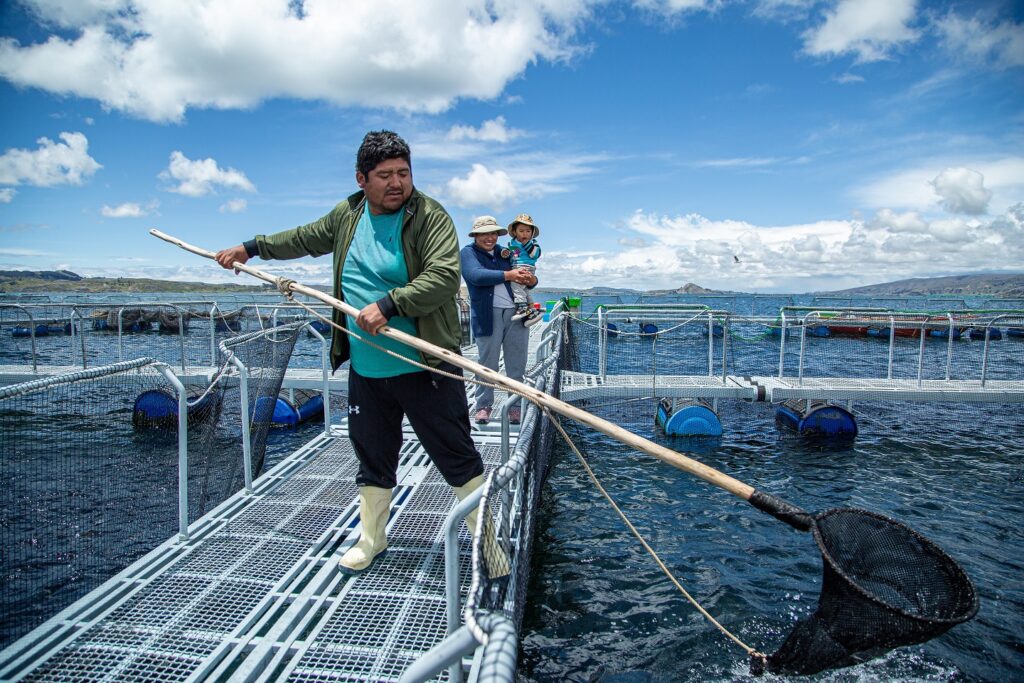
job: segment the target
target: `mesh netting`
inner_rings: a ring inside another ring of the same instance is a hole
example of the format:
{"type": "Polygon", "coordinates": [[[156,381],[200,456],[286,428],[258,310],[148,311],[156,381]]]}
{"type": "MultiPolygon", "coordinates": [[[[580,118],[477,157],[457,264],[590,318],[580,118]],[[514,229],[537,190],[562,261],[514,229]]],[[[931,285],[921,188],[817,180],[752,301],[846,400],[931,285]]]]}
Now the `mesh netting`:
{"type": "MultiPolygon", "coordinates": [[[[0,646],[6,645],[49,618],[179,531],[178,444],[178,393],[153,360],[140,359],[0,389],[0,478],[0,547],[3,577],[0,593],[0,646]]],[[[240,388],[237,373],[224,373],[212,387],[188,386],[187,521],[193,522],[244,486],[240,388]]],[[[294,325],[244,336],[222,346],[247,366],[253,478],[261,472],[273,408],[300,326],[294,325]]]]}
{"type": "Polygon", "coordinates": [[[42,622],[169,537],[177,528],[177,438],[137,431],[131,422],[134,399],[146,391],[174,391],[147,359],[92,371],[84,377],[58,378],[34,391],[26,384],[4,388],[0,406],[0,476],[5,483],[0,489],[0,546],[3,556],[2,607],[0,640],[5,645],[42,622]]]}
{"type": "Polygon", "coordinates": [[[823,583],[817,611],[797,624],[777,652],[769,657],[769,668],[779,672],[809,674],[864,661],[895,647],[922,643],[973,617],[978,610],[978,599],[972,583],[958,564],[936,545],[908,527],[882,515],[862,510],[846,508],[826,511],[815,517],[812,533],[823,555],[823,583]]]}
{"type": "MultiPolygon", "coordinates": [[[[494,473],[486,498],[494,518],[485,521],[493,530],[486,529],[475,537],[473,579],[467,608],[472,612],[478,609],[501,613],[511,619],[517,632],[522,620],[530,574],[530,562],[534,541],[542,487],[549,468],[552,441],[556,431],[548,419],[533,404],[525,403],[518,440],[508,462],[494,473]]],[[[542,361],[526,371],[526,382],[558,396],[557,367],[551,362],[542,361]]]]}

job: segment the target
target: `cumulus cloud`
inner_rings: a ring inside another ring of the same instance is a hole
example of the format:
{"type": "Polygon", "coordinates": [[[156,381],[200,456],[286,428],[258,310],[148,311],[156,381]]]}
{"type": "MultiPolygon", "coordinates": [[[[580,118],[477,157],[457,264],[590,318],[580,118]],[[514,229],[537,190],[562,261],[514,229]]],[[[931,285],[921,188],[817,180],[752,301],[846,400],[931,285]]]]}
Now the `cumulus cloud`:
{"type": "Polygon", "coordinates": [[[229,200],[229,201],[219,207],[219,211],[222,213],[237,213],[245,211],[247,208],[247,200],[240,198],[229,200]]]}
{"type": "Polygon", "coordinates": [[[992,196],[992,192],[984,187],[984,178],[982,174],[969,168],[945,168],[931,183],[936,192],[941,199],[941,204],[948,212],[972,215],[984,214],[987,210],[989,201],[992,196]]]}
{"type": "Polygon", "coordinates": [[[710,10],[714,10],[720,7],[722,3],[721,0],[634,0],[633,4],[638,8],[655,12],[666,15],[673,15],[689,11],[710,10]]]}
{"type": "Polygon", "coordinates": [[[0,158],[0,184],[11,185],[26,184],[40,186],[50,186],[60,184],[70,184],[79,185],[102,167],[88,153],[88,141],[85,135],[79,132],[62,132],[59,136],[63,142],[55,142],[45,137],[37,139],[38,148],[34,150],[24,149],[8,149],[0,158]]]}
{"type": "Polygon", "coordinates": [[[12,188],[2,188],[0,191],[0,203],[10,203],[13,199],[17,191],[12,188]]]}
{"type": "Polygon", "coordinates": [[[222,169],[214,159],[190,160],[179,151],[171,152],[168,169],[160,173],[160,179],[177,181],[177,186],[169,188],[169,191],[193,197],[200,197],[215,191],[216,186],[250,192],[257,190],[244,173],[233,168],[222,169]]]}
{"type": "Polygon", "coordinates": [[[482,164],[474,163],[469,173],[463,178],[456,177],[447,182],[447,195],[451,197],[455,204],[462,207],[484,207],[500,210],[509,202],[517,198],[518,194],[516,187],[508,173],[501,170],[490,171],[487,167],[482,164]]]}
{"type": "Polygon", "coordinates": [[[869,229],[886,230],[893,233],[922,233],[927,231],[928,223],[916,212],[898,213],[886,208],[878,212],[874,218],[868,224],[869,229]]]}
{"type": "Polygon", "coordinates": [[[970,214],[965,208],[980,209],[985,193],[989,193],[987,211],[1002,212],[1010,206],[1024,201],[1024,157],[1009,156],[995,159],[964,159],[927,162],[877,178],[851,190],[855,200],[863,206],[874,209],[885,208],[927,211],[941,207],[947,210],[970,214]],[[936,183],[947,173],[942,183],[936,183]],[[981,177],[971,176],[974,171],[981,177]],[[946,172],[961,169],[955,173],[946,172]]]}
{"type": "Polygon", "coordinates": [[[448,139],[453,141],[470,140],[488,142],[506,143],[515,138],[523,135],[523,131],[506,127],[504,116],[499,116],[494,119],[484,122],[478,129],[468,126],[456,125],[452,126],[447,135],[448,139]]]}
{"type": "Polygon", "coordinates": [[[895,271],[902,277],[933,276],[936,272],[961,273],[1005,269],[1008,265],[1024,263],[1024,204],[1016,204],[991,222],[959,216],[928,220],[915,213],[881,210],[872,220],[828,220],[796,225],[766,226],[731,220],[715,220],[696,214],[669,216],[637,211],[624,222],[625,237],[619,239],[620,250],[595,253],[559,253],[545,265],[542,275],[545,286],[578,288],[599,285],[649,289],[675,287],[689,281],[718,289],[792,291],[834,288],[839,281],[852,285],[891,280],[895,271]]]}
{"type": "Polygon", "coordinates": [[[979,62],[991,63],[998,68],[1007,68],[1024,66],[1024,25],[1008,20],[995,24],[986,23],[977,17],[965,18],[951,12],[935,22],[935,26],[941,37],[943,44],[953,55],[966,57],[979,62]]]}
{"type": "Polygon", "coordinates": [[[840,0],[833,10],[828,12],[824,23],[803,33],[804,51],[814,56],[833,57],[849,53],[854,54],[858,62],[871,62],[888,58],[891,52],[900,45],[917,39],[919,33],[908,25],[915,19],[916,0],[840,0]]]}
{"type": "Polygon", "coordinates": [[[147,211],[138,203],[125,203],[115,207],[104,205],[101,210],[101,214],[106,217],[115,218],[139,218],[147,215],[147,211]]]}
{"type": "Polygon", "coordinates": [[[433,113],[444,111],[460,98],[493,100],[532,63],[569,59],[579,50],[572,42],[577,28],[600,0],[527,0],[511,3],[481,3],[470,0],[380,0],[370,3],[342,3],[313,0],[302,3],[265,0],[243,3],[233,0],[94,0],[72,3],[49,0],[29,0],[34,12],[46,24],[56,24],[64,29],[41,42],[23,45],[10,38],[0,39],[0,76],[19,86],[37,87],[53,93],[96,99],[108,107],[154,121],[179,121],[189,108],[250,108],[267,99],[282,97],[326,101],[342,106],[384,107],[433,113]]]}

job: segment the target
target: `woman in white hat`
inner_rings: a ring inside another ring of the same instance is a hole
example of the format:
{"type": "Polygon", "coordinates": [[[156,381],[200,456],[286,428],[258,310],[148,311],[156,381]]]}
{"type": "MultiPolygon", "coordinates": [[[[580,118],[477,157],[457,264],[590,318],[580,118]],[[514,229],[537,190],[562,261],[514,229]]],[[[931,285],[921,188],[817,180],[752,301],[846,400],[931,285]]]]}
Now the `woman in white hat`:
{"type": "MultiPolygon", "coordinates": [[[[508,257],[503,257],[496,247],[498,237],[508,233],[492,216],[479,216],[468,234],[475,240],[460,251],[462,275],[470,295],[473,333],[478,347],[480,364],[497,372],[500,354],[504,353],[505,373],[512,379],[521,382],[527,361],[529,331],[522,320],[513,320],[515,306],[510,283],[515,282],[531,288],[537,284],[537,278],[526,269],[514,268],[508,257]]],[[[477,385],[474,400],[474,419],[479,424],[487,423],[492,415],[494,394],[493,388],[477,385]]],[[[518,407],[510,410],[510,420],[517,423],[520,417],[518,407]]]]}

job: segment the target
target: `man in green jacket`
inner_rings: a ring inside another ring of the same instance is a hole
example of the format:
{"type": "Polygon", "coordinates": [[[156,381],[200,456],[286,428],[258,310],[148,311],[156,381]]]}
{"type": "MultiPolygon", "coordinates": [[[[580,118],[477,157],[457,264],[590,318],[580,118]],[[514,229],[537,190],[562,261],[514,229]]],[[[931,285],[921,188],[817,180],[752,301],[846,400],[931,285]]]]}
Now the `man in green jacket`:
{"type": "MultiPolygon", "coordinates": [[[[334,296],[360,310],[355,318],[333,311],[334,323],[375,336],[373,343],[392,351],[403,358],[391,356],[342,332],[332,335],[332,363],[335,370],[349,359],[349,434],[360,464],[357,479],[362,529],[359,541],[342,556],[339,566],[344,573],[363,572],[387,547],[386,528],[402,440],[401,420],[406,415],[429,455],[460,500],[483,484],[483,462],[471,439],[466,392],[463,381],[428,372],[402,359],[414,360],[461,376],[461,369],[386,337],[375,335],[386,324],[458,354],[461,333],[455,299],[460,283],[459,245],[452,219],[440,204],[413,187],[410,150],[403,138],[388,130],[367,133],[357,153],[355,177],[360,190],[337,205],[329,214],[309,224],[255,239],[217,253],[217,261],[226,269],[257,255],[264,259],[289,259],[333,253],[334,296]]],[[[476,528],[476,510],[466,517],[471,530],[476,528]]],[[[508,573],[506,560],[497,571],[508,573]]]]}

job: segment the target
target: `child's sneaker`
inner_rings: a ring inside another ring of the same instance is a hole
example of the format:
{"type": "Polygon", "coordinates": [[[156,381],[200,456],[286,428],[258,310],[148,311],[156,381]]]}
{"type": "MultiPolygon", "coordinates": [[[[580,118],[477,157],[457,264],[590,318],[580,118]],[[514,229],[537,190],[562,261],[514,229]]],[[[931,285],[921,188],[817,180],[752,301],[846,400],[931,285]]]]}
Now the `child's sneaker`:
{"type": "Polygon", "coordinates": [[[531,309],[525,307],[517,308],[515,313],[510,320],[517,321],[530,316],[531,309]]]}
{"type": "Polygon", "coordinates": [[[542,321],[543,317],[538,311],[534,310],[530,310],[527,314],[526,318],[523,322],[526,327],[528,328],[542,321]]]}

